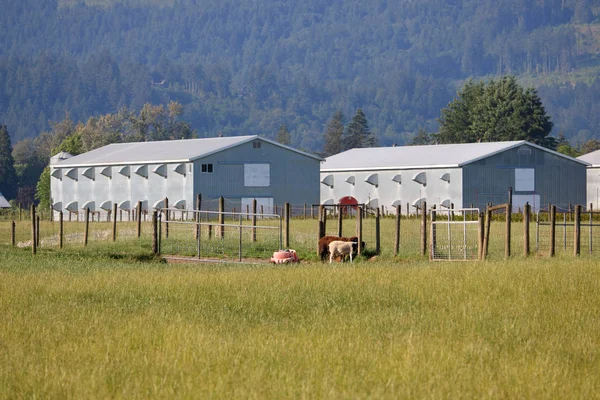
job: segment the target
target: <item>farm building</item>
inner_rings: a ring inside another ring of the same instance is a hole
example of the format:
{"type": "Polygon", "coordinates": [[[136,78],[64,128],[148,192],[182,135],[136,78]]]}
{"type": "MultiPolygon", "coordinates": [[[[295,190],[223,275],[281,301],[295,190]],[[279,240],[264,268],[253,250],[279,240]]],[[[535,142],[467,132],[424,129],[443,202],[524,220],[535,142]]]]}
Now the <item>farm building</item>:
{"type": "Polygon", "coordinates": [[[587,189],[586,206],[592,205],[593,210],[600,210],[600,150],[598,150],[578,157],[579,160],[586,162],[590,164],[587,169],[587,189]]]}
{"type": "Polygon", "coordinates": [[[236,209],[241,210],[255,198],[267,214],[275,204],[294,203],[317,203],[319,198],[319,165],[322,159],[318,157],[257,136],[239,136],[199,139],[112,144],[72,157],[67,153],[60,153],[51,160],[51,199],[54,210],[75,212],[88,208],[92,211],[108,212],[115,202],[119,210],[130,211],[141,201],[143,210],[163,207],[166,196],[169,206],[185,210],[194,210],[196,196],[201,193],[204,210],[220,196],[226,198],[226,210],[236,209]]]}
{"type": "Polygon", "coordinates": [[[403,212],[415,213],[424,201],[429,206],[463,208],[474,206],[484,210],[487,203],[499,204],[506,203],[509,187],[513,188],[513,207],[515,211],[528,202],[535,211],[549,203],[561,206],[572,204],[584,204],[586,197],[586,170],[587,162],[573,158],[525,141],[500,142],[354,149],[327,158],[321,166],[321,204],[356,203],[391,211],[397,205],[401,205],[403,212]]]}
{"type": "Polygon", "coordinates": [[[0,209],[3,208],[11,208],[11,206],[9,202],[6,199],[0,191],[0,209]]]}

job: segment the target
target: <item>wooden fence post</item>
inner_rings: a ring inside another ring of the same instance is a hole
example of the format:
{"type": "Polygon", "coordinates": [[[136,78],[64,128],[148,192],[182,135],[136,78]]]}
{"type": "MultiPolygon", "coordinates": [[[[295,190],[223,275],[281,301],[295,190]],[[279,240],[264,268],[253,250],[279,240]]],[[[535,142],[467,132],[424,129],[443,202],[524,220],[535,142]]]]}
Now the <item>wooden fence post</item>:
{"type": "Polygon", "coordinates": [[[556,236],[556,207],[557,206],[554,205],[550,206],[550,255],[552,258],[555,254],[556,236]]]}
{"type": "Polygon", "coordinates": [[[400,246],[400,235],[401,213],[401,205],[396,205],[396,210],[395,231],[395,237],[394,254],[395,258],[398,255],[400,246]]]}
{"type": "Polygon", "coordinates": [[[337,209],[338,211],[338,237],[342,237],[343,235],[343,217],[341,205],[338,205],[337,209]]]}
{"type": "Polygon", "coordinates": [[[284,232],[285,236],[284,241],[284,248],[289,248],[290,238],[290,204],[291,203],[287,202],[284,205],[284,227],[285,225],[284,232]]]}
{"type": "Polygon", "coordinates": [[[168,197],[165,197],[164,202],[165,211],[164,209],[165,232],[165,238],[168,238],[169,236],[169,217],[170,217],[168,208],[169,206],[169,202],[168,197]]]}
{"type": "Polygon", "coordinates": [[[224,237],[224,219],[225,219],[224,212],[224,197],[220,196],[218,201],[219,211],[218,222],[220,226],[219,227],[219,235],[222,240],[224,237]]]}
{"type": "Polygon", "coordinates": [[[142,211],[142,202],[140,201],[138,201],[136,209],[136,215],[137,221],[136,219],[137,225],[137,237],[140,238],[141,236],[141,231],[142,211]]]}
{"type": "Polygon", "coordinates": [[[12,247],[15,247],[16,245],[16,222],[13,220],[11,224],[11,241],[12,247]]]}
{"type": "Polygon", "coordinates": [[[357,210],[357,225],[356,229],[357,229],[356,235],[358,238],[358,252],[357,250],[358,255],[362,255],[362,251],[365,250],[362,248],[363,236],[363,211],[364,211],[362,206],[359,206],[357,210]]]}
{"type": "Polygon", "coordinates": [[[33,204],[30,206],[31,222],[32,230],[31,234],[32,240],[32,254],[35,255],[37,251],[36,227],[36,225],[35,206],[33,204]]]}
{"type": "Polygon", "coordinates": [[[380,253],[380,223],[381,217],[380,208],[376,208],[375,229],[375,252],[378,256],[380,253]]]}
{"type": "Polygon", "coordinates": [[[512,187],[509,187],[508,194],[508,200],[506,208],[506,226],[505,249],[505,256],[506,258],[510,257],[511,251],[511,233],[512,211],[512,187]]]}
{"type": "Polygon", "coordinates": [[[63,249],[64,231],[64,226],[63,221],[64,217],[62,209],[59,213],[59,249],[63,249]]]}
{"type": "Polygon", "coordinates": [[[478,241],[479,251],[478,258],[479,260],[483,260],[484,250],[484,236],[485,232],[484,217],[484,213],[480,212],[478,216],[478,241]]]}
{"type": "Polygon", "coordinates": [[[84,246],[87,246],[89,237],[89,227],[90,215],[90,211],[89,207],[86,207],[85,211],[85,215],[84,234],[84,246]]]}
{"type": "Polygon", "coordinates": [[[154,255],[158,255],[158,226],[157,222],[158,218],[157,212],[158,211],[154,210],[152,216],[152,250],[154,255]]]}
{"type": "Polygon", "coordinates": [[[195,234],[195,238],[196,240],[200,236],[200,232],[201,226],[200,227],[201,217],[201,212],[200,214],[201,206],[201,202],[202,198],[201,194],[197,194],[196,205],[196,214],[194,220],[195,218],[196,225],[195,234]]]}
{"type": "Polygon", "coordinates": [[[257,221],[257,200],[254,198],[252,202],[252,242],[256,242],[257,240],[257,227],[256,229],[257,221]]]}
{"type": "Polygon", "coordinates": [[[39,249],[41,241],[40,229],[40,225],[41,219],[40,215],[37,215],[36,220],[36,236],[37,246],[39,249]]]}
{"type": "Polygon", "coordinates": [[[490,206],[488,206],[486,210],[485,232],[484,237],[483,255],[483,259],[487,258],[488,254],[489,244],[490,238],[491,224],[492,212],[490,206]]]}
{"type": "Polygon", "coordinates": [[[580,253],[580,249],[581,229],[581,215],[582,205],[575,205],[574,210],[574,255],[579,257],[580,253]]]}
{"type": "MultiPolygon", "coordinates": [[[[113,203],[112,212],[113,216],[112,223],[112,240],[113,242],[116,241],[117,233],[117,203],[113,203]]],[[[121,216],[122,218],[122,213],[121,216]]]]}
{"type": "Polygon", "coordinates": [[[436,204],[432,205],[430,213],[431,213],[431,222],[430,243],[429,260],[433,260],[434,253],[433,255],[433,249],[435,249],[436,231],[436,227],[434,223],[436,220],[436,214],[437,216],[436,208],[436,204]]]}
{"type": "Polygon", "coordinates": [[[524,256],[527,258],[530,252],[530,236],[529,238],[530,230],[530,210],[531,206],[527,202],[524,206],[523,213],[524,235],[524,243],[523,241],[524,249],[524,256]]]}
{"type": "MultiPolygon", "coordinates": [[[[425,255],[427,250],[427,214],[426,203],[425,201],[421,203],[421,247],[420,251],[422,257],[425,255]]],[[[419,208],[416,209],[419,210],[419,208]]]]}

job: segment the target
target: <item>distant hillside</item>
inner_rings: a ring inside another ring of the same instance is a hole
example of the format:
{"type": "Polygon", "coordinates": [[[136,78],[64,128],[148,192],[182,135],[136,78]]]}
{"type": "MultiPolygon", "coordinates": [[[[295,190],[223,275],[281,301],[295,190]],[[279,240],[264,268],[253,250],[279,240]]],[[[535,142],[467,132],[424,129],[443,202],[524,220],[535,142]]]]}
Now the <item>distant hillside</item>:
{"type": "Polygon", "coordinates": [[[123,106],[138,111],[144,103],[163,104],[175,99],[186,106],[185,118],[201,136],[259,134],[273,137],[283,123],[292,134],[293,145],[314,151],[322,149],[322,128],[338,109],[349,119],[361,107],[382,145],[406,142],[420,127],[435,132],[440,111],[467,79],[485,79],[502,74],[515,74],[524,84],[536,87],[555,124],[555,134],[562,133],[574,143],[600,137],[600,89],[597,77],[600,70],[600,6],[593,0],[500,0],[495,2],[434,0],[406,1],[377,0],[333,2],[326,0],[294,2],[242,0],[23,0],[4,3],[0,24],[0,123],[7,125],[14,142],[38,135],[49,128],[48,120],[60,121],[68,114],[74,121],[85,121],[91,116],[115,112],[123,106]]]}

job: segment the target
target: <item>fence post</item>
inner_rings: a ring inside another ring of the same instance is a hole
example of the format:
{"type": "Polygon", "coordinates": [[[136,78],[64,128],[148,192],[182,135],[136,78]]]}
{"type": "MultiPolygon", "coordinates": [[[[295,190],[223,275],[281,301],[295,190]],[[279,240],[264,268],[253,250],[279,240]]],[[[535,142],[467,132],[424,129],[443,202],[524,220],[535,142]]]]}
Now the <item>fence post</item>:
{"type": "Polygon", "coordinates": [[[87,246],[88,242],[89,229],[90,211],[89,207],[86,207],[85,212],[84,234],[84,246],[87,246]]]}
{"type": "Polygon", "coordinates": [[[319,239],[326,235],[326,214],[325,210],[324,205],[319,205],[318,214],[319,212],[319,239]]]}
{"type": "Polygon", "coordinates": [[[136,219],[137,225],[137,237],[140,238],[141,236],[141,231],[142,211],[142,202],[140,201],[138,201],[136,209],[136,215],[137,221],[136,219]]]}
{"type": "Polygon", "coordinates": [[[168,238],[169,234],[169,209],[168,211],[169,204],[168,197],[165,197],[164,201],[164,205],[165,209],[164,213],[165,219],[164,217],[165,225],[165,238],[168,238]]]}
{"type": "Polygon", "coordinates": [[[478,258],[479,260],[483,260],[484,248],[484,234],[485,230],[484,221],[484,213],[480,212],[478,216],[478,241],[479,251],[478,258]]]}
{"type": "Polygon", "coordinates": [[[35,206],[32,204],[30,207],[31,221],[32,225],[32,254],[35,255],[37,251],[36,229],[36,221],[35,210],[35,206]]]}
{"type": "Polygon", "coordinates": [[[224,211],[225,213],[224,206],[224,197],[220,196],[218,201],[219,213],[218,219],[219,227],[219,235],[222,240],[224,237],[224,224],[225,220],[224,211]]]}
{"type": "Polygon", "coordinates": [[[531,207],[528,202],[524,205],[523,213],[524,235],[524,256],[526,257],[529,255],[530,251],[530,239],[529,235],[530,231],[530,207],[531,207]]]}
{"type": "Polygon", "coordinates": [[[434,223],[436,220],[436,206],[434,203],[431,208],[431,222],[430,243],[429,260],[433,260],[435,245],[436,245],[435,241],[436,235],[436,228],[434,223]]]}
{"type": "Polygon", "coordinates": [[[16,245],[16,224],[14,220],[13,220],[11,224],[11,241],[12,247],[15,247],[16,245]]]}
{"type": "Polygon", "coordinates": [[[284,248],[289,248],[289,244],[290,240],[289,236],[290,234],[290,205],[287,201],[284,205],[284,219],[285,227],[284,234],[285,232],[284,248]]]}
{"type": "Polygon", "coordinates": [[[306,219],[307,217],[307,205],[308,204],[304,203],[303,214],[303,219],[306,219]]]}
{"type": "Polygon", "coordinates": [[[556,233],[556,207],[557,206],[554,205],[550,206],[550,255],[551,257],[555,255],[556,233]]]}
{"type": "Polygon", "coordinates": [[[486,210],[486,215],[484,240],[483,253],[483,259],[487,258],[488,254],[489,245],[490,237],[491,224],[492,212],[489,205],[488,206],[486,210]]]}
{"type": "MultiPolygon", "coordinates": [[[[421,211],[421,246],[420,253],[421,251],[421,256],[425,256],[427,249],[427,216],[426,201],[422,202],[421,211]]],[[[419,210],[419,208],[416,209],[419,210]]]]}
{"type": "Polygon", "coordinates": [[[200,232],[201,226],[200,227],[201,217],[200,211],[201,209],[201,202],[202,198],[201,194],[197,194],[196,205],[196,216],[195,220],[196,224],[196,231],[195,229],[196,240],[200,236],[200,232]]]}
{"type": "Polygon", "coordinates": [[[63,248],[64,228],[64,224],[63,226],[64,217],[62,209],[60,212],[59,210],[59,249],[61,249],[63,248]]]}
{"type": "Polygon", "coordinates": [[[256,226],[257,222],[257,214],[256,216],[257,210],[257,200],[253,198],[252,205],[252,242],[256,242],[257,240],[257,230],[256,226]]]}
{"type": "Polygon", "coordinates": [[[40,234],[40,223],[41,219],[40,215],[37,215],[36,220],[36,236],[37,246],[39,249],[41,241],[40,234]]]}
{"type": "Polygon", "coordinates": [[[574,218],[574,253],[575,257],[580,255],[580,250],[581,228],[581,215],[582,205],[575,205],[574,210],[575,215],[574,218]]]}
{"type": "Polygon", "coordinates": [[[511,233],[512,211],[512,187],[509,187],[508,194],[508,200],[506,208],[506,226],[505,249],[505,256],[506,258],[510,257],[511,251],[511,233]]]}
{"type": "Polygon", "coordinates": [[[342,210],[341,205],[338,205],[338,237],[342,237],[343,235],[343,221],[342,210]]]}
{"type": "Polygon", "coordinates": [[[401,205],[396,205],[396,210],[395,231],[395,237],[394,254],[395,258],[397,256],[399,252],[400,242],[400,234],[401,212],[401,205]]]}
{"type": "Polygon", "coordinates": [[[380,253],[380,223],[381,217],[380,208],[376,209],[375,230],[375,252],[378,256],[380,253]]]}
{"type": "Polygon", "coordinates": [[[152,251],[154,255],[158,255],[158,235],[157,212],[158,211],[154,210],[152,216],[152,251]]]}
{"type": "Polygon", "coordinates": [[[363,211],[364,211],[362,206],[359,206],[357,211],[357,230],[356,235],[358,238],[358,249],[357,253],[358,255],[362,255],[363,247],[362,249],[363,235],[363,211]]]}
{"type": "Polygon", "coordinates": [[[112,240],[113,242],[116,241],[117,233],[117,203],[113,203],[112,212],[113,216],[112,221],[112,240]]]}

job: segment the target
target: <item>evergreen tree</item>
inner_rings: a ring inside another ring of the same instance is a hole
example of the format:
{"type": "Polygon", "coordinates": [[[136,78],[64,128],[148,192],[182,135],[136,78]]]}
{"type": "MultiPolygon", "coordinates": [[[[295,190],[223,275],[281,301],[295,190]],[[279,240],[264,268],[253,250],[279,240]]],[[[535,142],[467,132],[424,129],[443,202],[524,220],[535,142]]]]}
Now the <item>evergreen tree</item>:
{"type": "Polygon", "coordinates": [[[411,140],[409,144],[409,145],[413,146],[418,145],[428,145],[433,143],[432,138],[430,134],[424,129],[423,128],[419,128],[417,134],[414,135],[411,140]]]}
{"type": "Polygon", "coordinates": [[[289,146],[290,144],[291,146],[291,135],[287,128],[286,124],[282,124],[279,129],[276,136],[276,141],[281,144],[289,146]]]}
{"type": "Polygon", "coordinates": [[[347,128],[347,130],[342,142],[344,150],[356,148],[374,147],[376,145],[376,141],[369,129],[368,122],[361,108],[359,108],[347,128]]]}
{"type": "Polygon", "coordinates": [[[342,141],[344,130],[344,117],[342,112],[338,110],[333,116],[326,126],[324,134],[324,141],[323,154],[325,157],[333,155],[340,153],[343,149],[342,141]]]}
{"type": "Polygon", "coordinates": [[[534,89],[525,89],[518,84],[514,76],[505,76],[500,79],[491,81],[486,84],[482,82],[476,83],[471,81],[466,84],[455,100],[442,110],[442,116],[438,121],[440,125],[439,132],[433,136],[437,143],[462,143],[525,140],[555,149],[556,141],[548,136],[551,132],[553,125],[543,106],[541,101],[534,89]]]}
{"type": "Polygon", "coordinates": [[[17,187],[17,180],[12,153],[11,139],[10,138],[7,127],[4,125],[0,125],[0,191],[7,200],[15,198],[17,187]]]}

